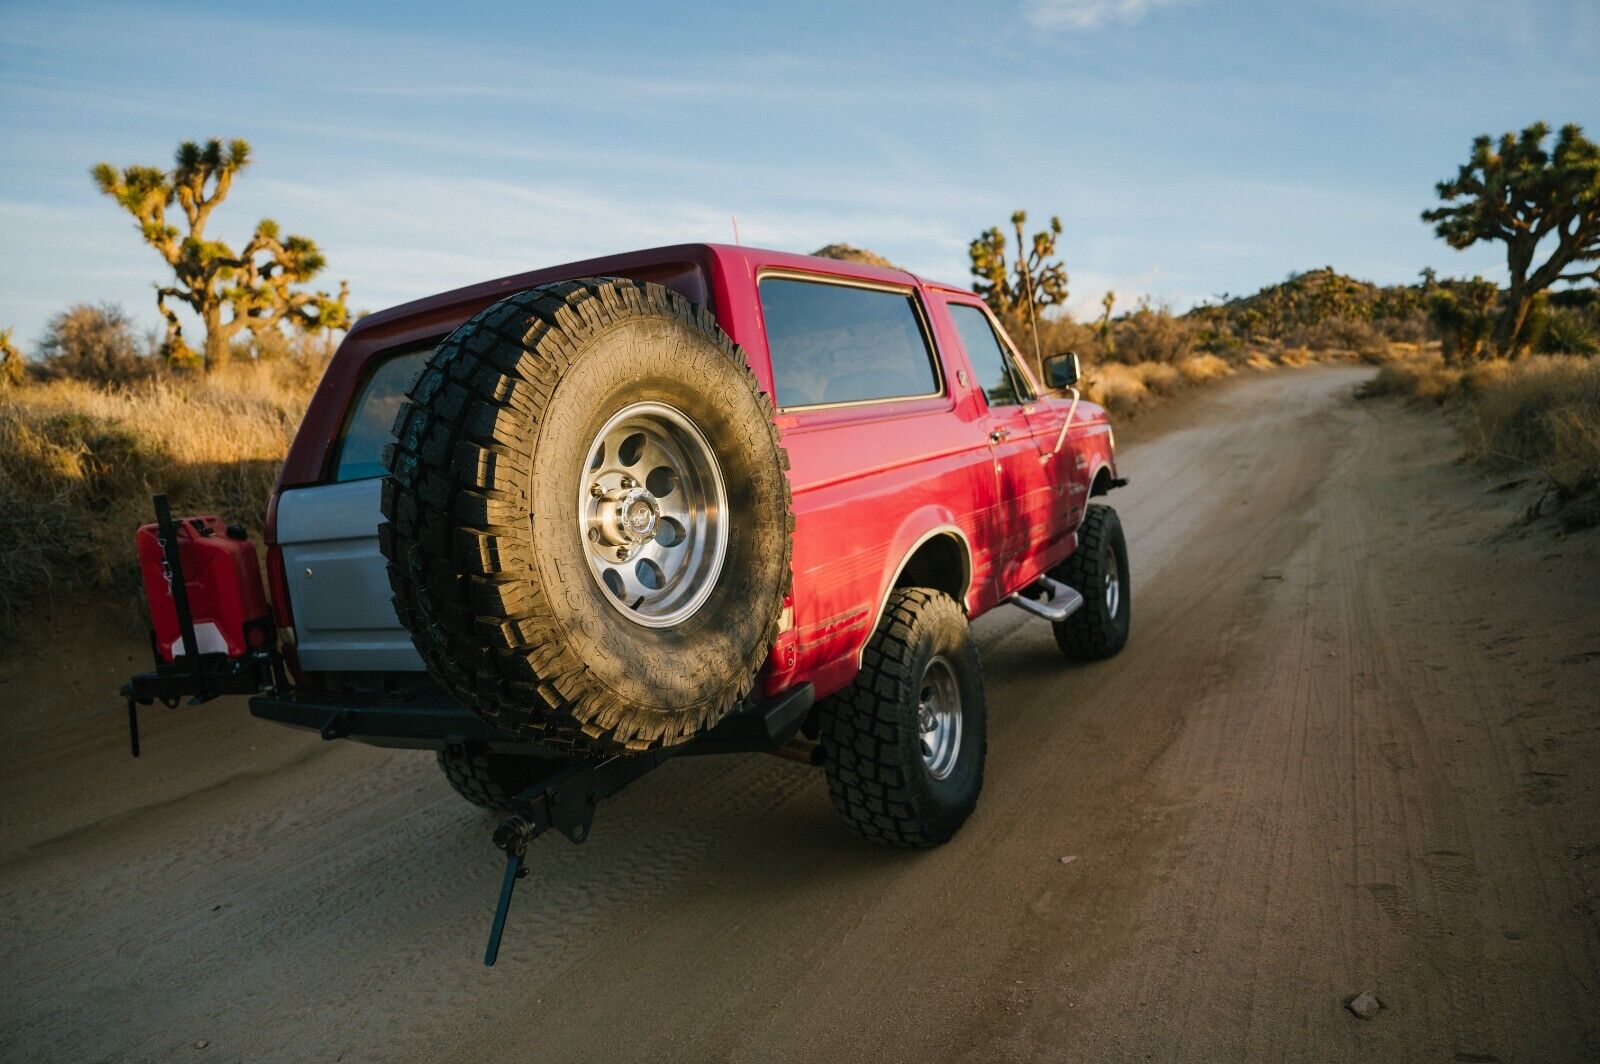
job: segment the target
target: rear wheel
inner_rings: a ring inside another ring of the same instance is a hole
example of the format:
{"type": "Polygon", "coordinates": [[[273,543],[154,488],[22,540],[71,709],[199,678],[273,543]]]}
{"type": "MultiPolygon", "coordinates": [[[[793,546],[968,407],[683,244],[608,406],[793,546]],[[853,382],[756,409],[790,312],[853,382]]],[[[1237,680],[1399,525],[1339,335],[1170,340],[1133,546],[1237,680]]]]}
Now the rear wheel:
{"type": "Polygon", "coordinates": [[[979,658],[962,608],[946,594],[926,588],[903,588],[892,592],[878,628],[865,649],[862,667],[851,686],[825,700],[819,709],[824,762],[832,803],[848,827],[868,840],[906,847],[931,847],[951,838],[974,809],[981,789],[986,748],[986,706],[979,658]]]}
{"type": "Polygon", "coordinates": [[[1128,639],[1131,601],[1126,543],[1117,513],[1110,506],[1091,504],[1079,532],[1078,550],[1050,574],[1084,595],[1085,603],[1064,621],[1053,625],[1056,641],[1063,654],[1073,660],[1101,660],[1119,653],[1128,639]]]}

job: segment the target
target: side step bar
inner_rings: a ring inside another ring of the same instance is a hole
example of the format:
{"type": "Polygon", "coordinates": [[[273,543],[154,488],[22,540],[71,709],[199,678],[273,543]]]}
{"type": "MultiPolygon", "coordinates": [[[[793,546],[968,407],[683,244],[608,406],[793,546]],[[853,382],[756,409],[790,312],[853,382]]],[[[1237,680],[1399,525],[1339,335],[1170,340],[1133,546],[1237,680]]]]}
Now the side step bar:
{"type": "Polygon", "coordinates": [[[1032,586],[1007,597],[1007,602],[1053,623],[1061,623],[1085,604],[1081,593],[1067,585],[1046,576],[1041,576],[1032,586]],[[1040,601],[1027,596],[1031,593],[1048,594],[1048,600],[1040,601]]]}

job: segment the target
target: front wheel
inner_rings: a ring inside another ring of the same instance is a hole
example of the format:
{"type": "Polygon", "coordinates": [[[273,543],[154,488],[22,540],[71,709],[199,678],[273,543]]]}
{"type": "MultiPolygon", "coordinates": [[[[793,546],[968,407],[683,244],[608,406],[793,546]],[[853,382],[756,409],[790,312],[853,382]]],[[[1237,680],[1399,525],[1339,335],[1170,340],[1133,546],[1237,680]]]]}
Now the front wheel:
{"type": "Polygon", "coordinates": [[[1117,512],[1107,505],[1091,504],[1079,532],[1078,550],[1050,574],[1075,589],[1085,598],[1084,605],[1062,622],[1052,625],[1058,646],[1067,658],[1077,660],[1098,660],[1115,656],[1127,643],[1131,602],[1127,548],[1117,512]]]}
{"type": "Polygon", "coordinates": [[[962,608],[949,596],[927,588],[905,588],[892,591],[878,627],[865,649],[861,669],[851,686],[825,700],[819,708],[824,762],[831,801],[847,826],[870,841],[908,847],[932,847],[950,839],[974,809],[981,789],[986,748],[986,709],[980,661],[962,608]]]}

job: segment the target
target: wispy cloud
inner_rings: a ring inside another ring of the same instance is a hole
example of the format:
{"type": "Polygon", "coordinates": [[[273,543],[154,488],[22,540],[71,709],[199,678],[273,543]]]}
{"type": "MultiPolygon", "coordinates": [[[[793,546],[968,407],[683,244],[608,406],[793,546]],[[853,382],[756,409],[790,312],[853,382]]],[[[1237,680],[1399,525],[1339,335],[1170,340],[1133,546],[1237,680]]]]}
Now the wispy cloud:
{"type": "Polygon", "coordinates": [[[1026,19],[1036,27],[1049,30],[1093,30],[1112,22],[1131,23],[1140,20],[1153,9],[1173,4],[1180,0],[1024,0],[1023,8],[1026,19]]]}

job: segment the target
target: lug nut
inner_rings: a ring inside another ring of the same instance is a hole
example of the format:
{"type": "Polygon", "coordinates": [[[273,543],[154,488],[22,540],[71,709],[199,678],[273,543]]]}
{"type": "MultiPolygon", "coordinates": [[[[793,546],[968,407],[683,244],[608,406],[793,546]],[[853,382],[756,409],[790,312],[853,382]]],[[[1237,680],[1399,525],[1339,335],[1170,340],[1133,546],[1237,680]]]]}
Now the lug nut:
{"type": "Polygon", "coordinates": [[[587,531],[587,536],[590,541],[598,541],[600,537],[599,529],[591,528],[587,531]]]}
{"type": "Polygon", "coordinates": [[[625,475],[621,479],[621,487],[625,489],[630,489],[635,486],[635,482],[631,476],[625,475]]]}
{"type": "Polygon", "coordinates": [[[617,550],[617,557],[618,561],[625,561],[629,556],[630,552],[627,547],[619,547],[617,550]]]}
{"type": "Polygon", "coordinates": [[[591,485],[590,491],[591,497],[599,497],[604,494],[604,490],[601,484],[596,482],[591,485]]]}

